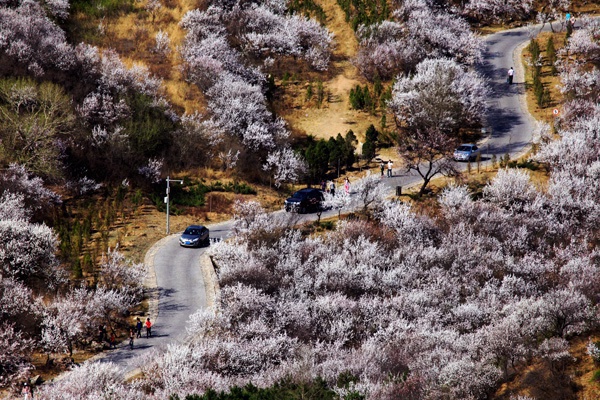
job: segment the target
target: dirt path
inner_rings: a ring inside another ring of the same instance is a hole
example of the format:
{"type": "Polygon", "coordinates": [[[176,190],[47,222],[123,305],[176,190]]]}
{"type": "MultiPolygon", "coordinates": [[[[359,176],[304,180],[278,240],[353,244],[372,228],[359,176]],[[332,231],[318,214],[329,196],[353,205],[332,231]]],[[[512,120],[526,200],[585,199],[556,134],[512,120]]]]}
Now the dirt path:
{"type": "Polygon", "coordinates": [[[335,0],[317,0],[316,3],[323,8],[327,16],[327,26],[330,31],[334,33],[336,39],[336,46],[333,52],[334,58],[339,58],[345,61],[356,55],[358,48],[358,42],[351,27],[345,20],[345,14],[335,0]]]}
{"type": "Polygon", "coordinates": [[[379,118],[362,111],[351,110],[349,102],[349,91],[357,85],[363,86],[368,82],[359,76],[358,69],[350,62],[357,55],[358,43],[354,32],[345,20],[345,14],[335,0],[316,0],[316,3],[322,7],[327,16],[326,26],[334,35],[335,46],[333,50],[332,59],[330,70],[334,72],[334,76],[323,83],[327,94],[327,99],[320,108],[312,107],[303,107],[292,109],[283,116],[291,126],[295,129],[320,138],[328,138],[340,134],[345,135],[348,130],[352,129],[360,139],[370,124],[378,126],[379,118]]]}

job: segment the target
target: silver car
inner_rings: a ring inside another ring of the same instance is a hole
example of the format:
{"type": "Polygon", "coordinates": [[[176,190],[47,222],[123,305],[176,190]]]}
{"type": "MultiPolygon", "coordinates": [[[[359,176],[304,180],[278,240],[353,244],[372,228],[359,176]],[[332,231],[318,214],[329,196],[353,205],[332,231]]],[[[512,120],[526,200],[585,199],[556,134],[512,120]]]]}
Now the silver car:
{"type": "Polygon", "coordinates": [[[453,156],[454,160],[459,161],[473,161],[477,159],[477,157],[481,155],[480,150],[476,144],[461,144],[454,152],[453,156]]]}
{"type": "Polygon", "coordinates": [[[179,239],[180,246],[187,247],[195,247],[208,246],[210,243],[209,229],[201,225],[192,225],[188,226],[179,239]]]}

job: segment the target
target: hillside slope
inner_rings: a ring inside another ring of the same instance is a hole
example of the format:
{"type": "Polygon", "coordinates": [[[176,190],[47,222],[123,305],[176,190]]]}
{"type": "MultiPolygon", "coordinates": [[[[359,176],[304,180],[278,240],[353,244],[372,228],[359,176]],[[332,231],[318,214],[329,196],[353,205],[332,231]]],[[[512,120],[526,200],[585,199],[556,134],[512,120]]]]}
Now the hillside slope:
{"type": "MultiPolygon", "coordinates": [[[[378,125],[381,118],[362,111],[352,110],[349,103],[349,91],[357,85],[363,86],[368,82],[359,76],[357,69],[351,62],[356,53],[358,45],[354,32],[345,20],[345,15],[335,0],[318,0],[318,4],[324,9],[327,17],[326,27],[334,34],[335,46],[329,70],[321,73],[313,71],[303,71],[296,73],[294,82],[288,83],[283,80],[287,67],[284,63],[275,74],[278,95],[273,102],[274,111],[286,120],[290,129],[297,134],[308,134],[318,137],[327,138],[352,129],[360,139],[370,124],[378,125]],[[320,108],[314,101],[306,101],[307,84],[322,81],[326,96],[320,108]]],[[[166,1],[154,14],[147,12],[150,2],[135,2],[130,10],[118,16],[95,19],[80,14],[73,16],[77,27],[71,30],[76,41],[88,39],[100,47],[115,49],[128,64],[145,64],[153,74],[163,79],[165,95],[180,113],[202,112],[206,105],[202,93],[193,85],[188,84],[181,75],[178,48],[183,42],[185,33],[178,24],[186,12],[200,6],[197,2],[186,0],[166,1]],[[171,40],[171,53],[164,58],[153,52],[156,35],[159,31],[166,32],[171,40]]]]}
{"type": "Polygon", "coordinates": [[[321,107],[312,106],[304,101],[305,91],[295,88],[287,91],[284,103],[291,102],[294,107],[280,108],[280,112],[293,130],[321,138],[328,138],[334,136],[338,133],[344,134],[351,129],[361,138],[370,124],[378,125],[380,118],[361,111],[352,110],[349,101],[349,91],[357,85],[363,86],[367,83],[365,79],[359,76],[357,68],[352,64],[352,58],[356,55],[358,44],[355,34],[345,19],[345,15],[335,0],[320,0],[316,2],[324,9],[327,16],[327,28],[334,34],[335,46],[329,71],[321,77],[328,98],[321,107]]]}

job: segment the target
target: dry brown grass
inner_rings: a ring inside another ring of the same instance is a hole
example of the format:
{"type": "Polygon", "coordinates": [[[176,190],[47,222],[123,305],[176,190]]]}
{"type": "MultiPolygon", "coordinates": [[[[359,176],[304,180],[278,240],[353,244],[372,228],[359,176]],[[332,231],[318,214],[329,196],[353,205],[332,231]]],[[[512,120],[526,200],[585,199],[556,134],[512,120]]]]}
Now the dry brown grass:
{"type": "Polygon", "coordinates": [[[576,0],[572,2],[572,8],[576,17],[582,14],[595,15],[600,14],[600,3],[596,0],[576,0]]]}
{"type": "MultiPolygon", "coordinates": [[[[291,130],[300,135],[310,135],[326,139],[339,133],[343,135],[351,128],[361,141],[364,137],[364,133],[371,123],[379,128],[380,116],[350,109],[349,98],[349,91],[357,85],[365,86],[368,82],[361,77],[350,61],[356,54],[358,44],[354,33],[345,20],[344,13],[334,0],[319,0],[318,4],[325,10],[327,17],[327,26],[335,35],[335,45],[329,70],[321,74],[307,68],[304,62],[290,59],[279,60],[272,72],[277,79],[278,93],[274,106],[275,111],[287,121],[291,130]],[[322,79],[326,95],[325,100],[319,108],[315,101],[306,101],[306,88],[309,82],[315,83],[322,79]],[[298,77],[297,81],[283,86],[281,78],[285,72],[298,77]]],[[[206,100],[198,89],[183,80],[178,68],[180,64],[177,54],[177,47],[183,43],[185,32],[178,23],[187,11],[203,5],[201,0],[168,0],[157,15],[154,24],[144,10],[145,2],[134,2],[134,11],[114,18],[105,18],[106,36],[97,38],[99,47],[111,47],[130,63],[136,62],[147,66],[153,74],[163,79],[164,90],[170,101],[178,111],[190,113],[206,110],[206,100]],[[154,44],[155,35],[160,30],[167,32],[171,40],[171,53],[166,60],[161,60],[150,52],[154,44]]],[[[80,16],[87,21],[88,27],[96,25],[100,21],[90,21],[80,16]]]]}
{"type": "Polygon", "coordinates": [[[101,47],[114,48],[128,64],[138,63],[146,66],[152,74],[163,79],[164,92],[177,111],[191,113],[205,109],[206,103],[203,95],[196,87],[185,82],[179,71],[180,62],[177,49],[183,42],[185,37],[185,32],[179,25],[181,19],[186,12],[198,5],[196,1],[166,1],[153,22],[150,17],[144,11],[145,2],[134,2],[134,11],[111,19],[104,19],[107,26],[107,33],[99,43],[101,47]],[[159,30],[166,32],[171,40],[171,53],[165,58],[154,54],[151,50],[155,43],[155,37],[159,30]]]}
{"type": "Polygon", "coordinates": [[[596,332],[590,336],[577,337],[570,340],[571,345],[569,351],[574,360],[571,364],[567,365],[564,370],[553,371],[547,364],[536,360],[530,365],[517,370],[508,382],[502,384],[493,398],[500,400],[509,400],[511,396],[522,395],[530,396],[536,399],[555,400],[575,399],[584,400],[595,400],[600,399],[600,383],[592,380],[594,373],[600,366],[595,363],[587,353],[586,347],[589,339],[595,341],[600,339],[600,335],[596,332]]]}
{"type": "MultiPolygon", "coordinates": [[[[524,65],[526,72],[527,96],[527,104],[529,112],[538,120],[546,122],[553,125],[555,118],[553,111],[556,107],[559,111],[560,116],[561,106],[564,102],[564,98],[559,89],[560,81],[558,74],[554,76],[550,74],[550,67],[548,64],[545,49],[549,37],[553,36],[554,45],[557,52],[563,47],[566,39],[566,31],[560,31],[558,32],[542,32],[536,38],[540,46],[544,64],[541,75],[543,84],[550,91],[551,101],[549,105],[543,108],[537,106],[531,87],[532,83],[531,70],[528,65],[531,60],[531,55],[526,47],[523,53],[524,65]]],[[[600,2],[583,0],[584,1],[573,1],[572,9],[572,13],[577,17],[583,14],[592,15],[596,15],[600,14],[600,2]]],[[[554,23],[554,27],[560,29],[558,24],[554,23]]]]}
{"type": "Polygon", "coordinates": [[[564,102],[564,98],[559,89],[560,79],[558,75],[552,75],[545,51],[547,42],[550,36],[552,36],[557,53],[564,45],[566,34],[565,32],[559,32],[555,33],[549,32],[543,32],[536,37],[541,50],[543,65],[541,71],[541,79],[543,84],[550,92],[551,101],[547,106],[542,108],[538,106],[532,89],[533,80],[530,67],[531,59],[531,54],[526,46],[523,52],[525,74],[527,91],[526,100],[528,109],[535,119],[553,125],[556,117],[553,113],[553,109],[558,109],[560,114],[560,105],[564,102]]]}
{"type": "MultiPolygon", "coordinates": [[[[361,141],[364,137],[364,133],[371,123],[378,128],[381,116],[350,109],[349,92],[357,85],[365,86],[368,82],[359,75],[358,71],[351,61],[356,54],[358,47],[357,38],[349,25],[345,20],[345,15],[335,0],[318,0],[317,4],[323,8],[327,16],[327,27],[335,36],[335,46],[333,52],[331,65],[327,73],[316,76],[309,73],[300,75],[299,83],[282,86],[281,80],[276,81],[279,88],[283,93],[276,107],[278,111],[296,132],[326,139],[336,136],[339,132],[344,136],[348,130],[353,130],[361,141]],[[309,82],[316,82],[317,77],[322,79],[327,98],[319,109],[313,102],[306,102],[306,89],[309,82]]],[[[275,72],[275,76],[281,78],[285,72],[292,73],[285,63],[285,67],[275,72]]]]}
{"type": "Polygon", "coordinates": [[[587,349],[588,339],[595,341],[600,340],[600,334],[597,332],[587,337],[581,337],[573,340],[570,350],[571,355],[576,358],[575,364],[568,370],[579,390],[577,398],[583,400],[593,400],[600,399],[600,383],[592,379],[595,372],[600,369],[600,365],[594,362],[587,353],[587,349]]]}

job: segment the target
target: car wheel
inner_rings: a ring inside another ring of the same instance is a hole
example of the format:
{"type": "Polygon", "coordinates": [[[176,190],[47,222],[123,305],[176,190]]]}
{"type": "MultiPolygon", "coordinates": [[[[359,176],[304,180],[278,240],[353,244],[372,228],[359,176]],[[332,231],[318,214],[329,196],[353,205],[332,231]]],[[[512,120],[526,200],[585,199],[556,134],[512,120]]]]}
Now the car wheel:
{"type": "Polygon", "coordinates": [[[299,209],[299,213],[301,214],[305,214],[306,212],[306,207],[302,206],[299,209]]]}
{"type": "Polygon", "coordinates": [[[208,235],[204,242],[204,245],[208,247],[209,245],[210,247],[210,238],[208,235]]]}

